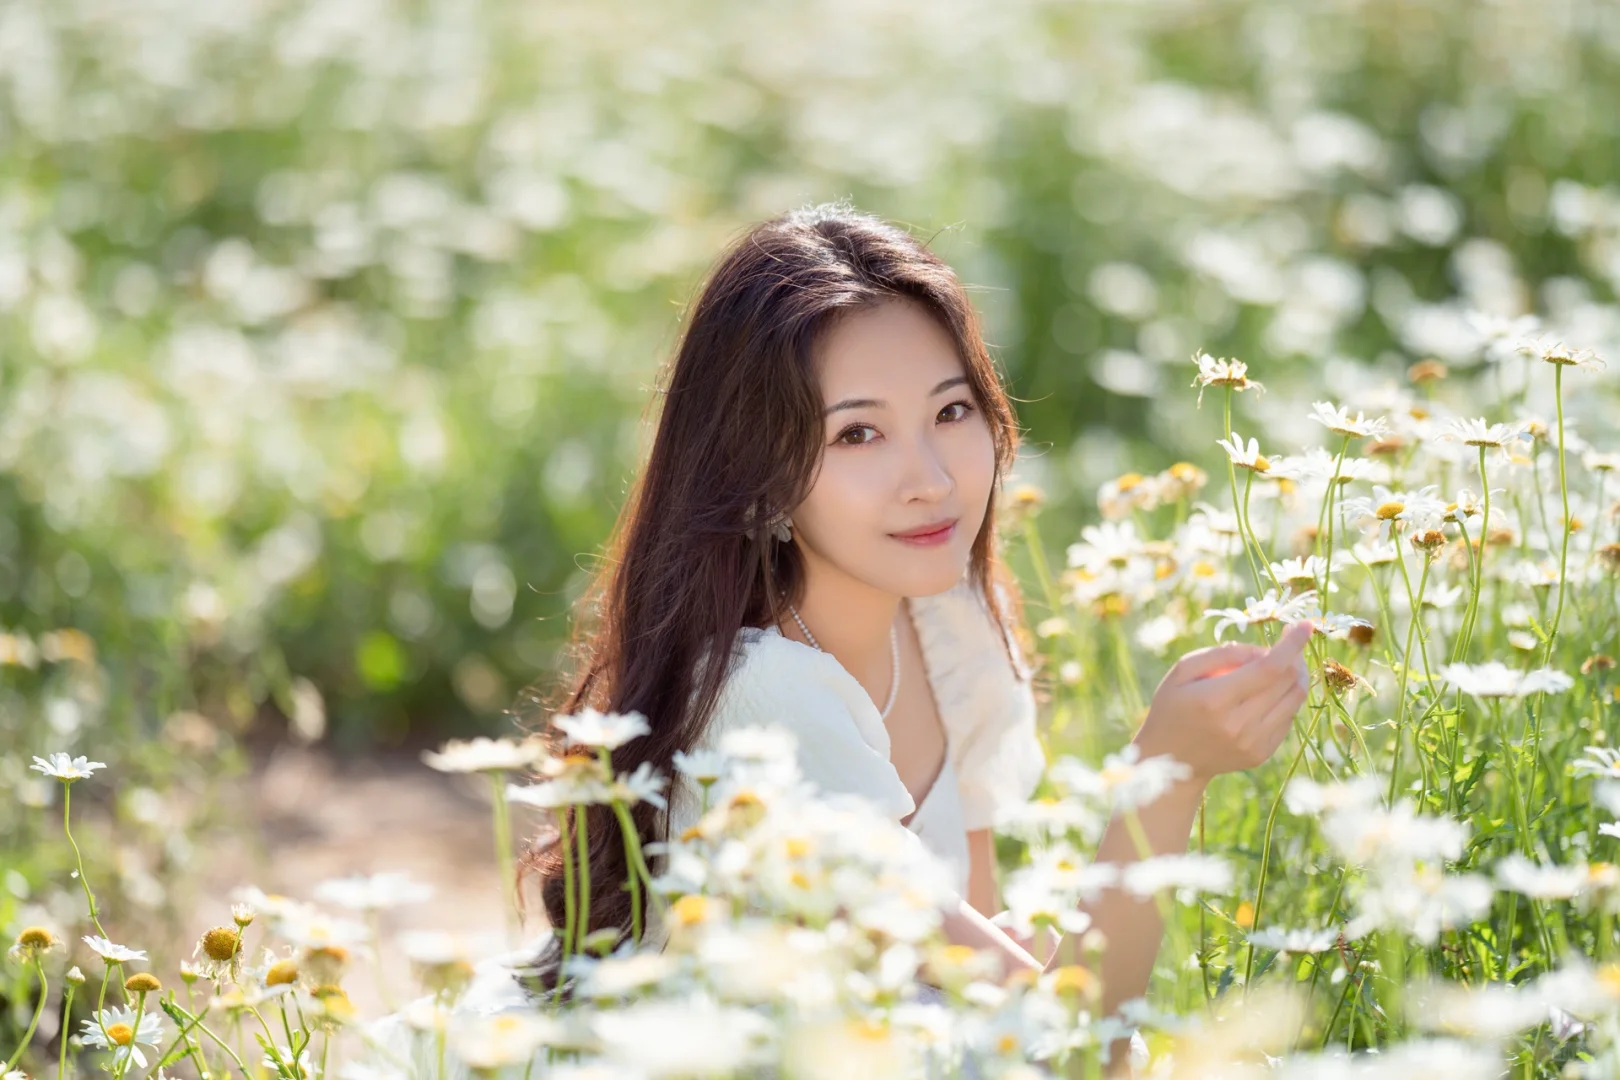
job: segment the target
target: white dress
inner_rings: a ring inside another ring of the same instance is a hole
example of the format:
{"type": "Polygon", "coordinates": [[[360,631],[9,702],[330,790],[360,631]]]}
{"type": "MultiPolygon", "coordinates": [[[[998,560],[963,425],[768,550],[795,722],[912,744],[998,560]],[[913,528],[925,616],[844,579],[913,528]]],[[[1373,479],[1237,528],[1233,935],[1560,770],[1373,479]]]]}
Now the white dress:
{"type": "MultiPolygon", "coordinates": [[[[946,739],[945,765],[917,806],[890,760],[890,738],[877,706],[856,679],[832,655],[784,636],[778,628],[746,628],[740,635],[730,672],[698,747],[713,748],[731,727],[765,723],[781,723],[798,738],[798,763],[805,778],[825,791],[863,795],[899,821],[916,811],[906,827],[953,869],[960,894],[967,893],[969,868],[967,831],[994,826],[999,810],[1025,802],[1045,770],[1045,754],[1036,730],[1036,709],[1029,672],[1009,647],[1010,631],[994,619],[980,592],[965,579],[946,593],[907,600],[946,739]]],[[[677,836],[698,818],[700,792],[694,783],[677,773],[672,779],[667,835],[677,836]]]]}

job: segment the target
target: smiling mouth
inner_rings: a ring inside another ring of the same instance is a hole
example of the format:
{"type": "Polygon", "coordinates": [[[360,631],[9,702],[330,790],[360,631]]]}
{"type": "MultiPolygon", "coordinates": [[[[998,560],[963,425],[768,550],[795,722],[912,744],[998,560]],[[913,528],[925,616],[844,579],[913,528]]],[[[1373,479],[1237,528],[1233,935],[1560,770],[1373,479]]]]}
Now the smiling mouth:
{"type": "Polygon", "coordinates": [[[925,541],[942,539],[952,531],[957,523],[957,518],[903,533],[890,533],[893,538],[905,541],[925,541]]]}

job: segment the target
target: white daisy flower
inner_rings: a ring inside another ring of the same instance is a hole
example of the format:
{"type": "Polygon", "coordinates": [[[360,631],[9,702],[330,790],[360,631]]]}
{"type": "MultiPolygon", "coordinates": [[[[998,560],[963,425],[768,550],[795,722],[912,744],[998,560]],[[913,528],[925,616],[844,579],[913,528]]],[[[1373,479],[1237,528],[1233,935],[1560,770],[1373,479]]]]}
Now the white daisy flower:
{"type": "Polygon", "coordinates": [[[1522,422],[1510,423],[1488,423],[1483,418],[1450,419],[1444,428],[1436,437],[1441,440],[1461,442],[1472,447],[1501,448],[1510,443],[1527,443],[1534,441],[1522,422]]]}
{"type": "Polygon", "coordinates": [[[107,767],[104,763],[89,761],[87,757],[72,757],[64,752],[51,753],[48,758],[34,756],[32,770],[39,771],[49,777],[68,783],[90,777],[95,770],[107,767]]]}
{"type": "Polygon", "coordinates": [[[1334,433],[1351,437],[1370,438],[1383,438],[1389,434],[1388,421],[1380,416],[1369,420],[1360,410],[1351,418],[1347,408],[1325,401],[1314,402],[1310,419],[1322,424],[1334,433]]]}
{"type": "Polygon", "coordinates": [[[1232,877],[1231,867],[1225,860],[1217,856],[1187,853],[1156,856],[1128,864],[1121,869],[1121,882],[1126,890],[1139,897],[1145,897],[1171,888],[1217,893],[1223,892],[1230,888],[1232,877]]]}
{"type": "Polygon", "coordinates": [[[105,937],[91,935],[82,938],[86,945],[99,955],[108,963],[125,963],[147,960],[147,953],[143,950],[138,950],[114,943],[105,937]]]}
{"type": "Polygon", "coordinates": [[[1600,452],[1593,450],[1589,450],[1582,455],[1582,462],[1585,468],[1594,472],[1605,472],[1620,471],[1620,452],[1600,452]]]}
{"type": "Polygon", "coordinates": [[[386,872],[373,875],[359,875],[322,881],[313,890],[314,898],[319,902],[355,911],[380,911],[424,902],[433,896],[434,891],[431,886],[415,881],[406,873],[386,872]]]}
{"type": "Polygon", "coordinates": [[[668,784],[668,777],[658,773],[650,762],[642,761],[632,773],[619,773],[610,790],[612,800],[632,806],[640,802],[647,802],[661,809],[667,809],[667,801],[661,793],[668,784]]]}
{"type": "Polygon", "coordinates": [[[700,748],[690,752],[676,751],[672,763],[675,769],[683,775],[703,785],[712,784],[725,774],[728,764],[726,756],[716,751],[700,748]]]}
{"type": "Polygon", "coordinates": [[[1518,350],[1554,366],[1570,366],[1593,370],[1602,369],[1606,364],[1590,349],[1574,348],[1550,336],[1528,339],[1520,343],[1518,350]]]}
{"type": "Polygon", "coordinates": [[[1449,685],[1476,698],[1522,698],[1535,693],[1561,693],[1573,687],[1575,681],[1565,673],[1549,668],[1541,668],[1523,672],[1510,668],[1498,661],[1491,661],[1478,665],[1461,663],[1444,665],[1438,671],[1440,679],[1449,685]]]}
{"type": "Polygon", "coordinates": [[[1200,350],[1192,357],[1199,370],[1193,384],[1200,388],[1199,400],[1200,404],[1203,390],[1209,386],[1227,387],[1239,392],[1255,389],[1264,393],[1263,385],[1247,378],[1247,364],[1239,360],[1212,357],[1200,350]]]}
{"type": "Polygon", "coordinates": [[[1588,757],[1571,762],[1570,768],[1573,775],[1593,775],[1608,779],[1620,780],[1620,751],[1614,748],[1597,746],[1589,746],[1584,749],[1588,757]]]}
{"type": "Polygon", "coordinates": [[[1082,542],[1069,545],[1067,549],[1068,566],[1099,572],[1108,567],[1121,568],[1143,553],[1143,543],[1133,523],[1128,522],[1105,522],[1081,529],[1082,542]]]}
{"type": "Polygon", "coordinates": [[[1548,866],[1535,863],[1520,853],[1514,853],[1496,862],[1495,879],[1500,888],[1540,899],[1570,899],[1585,886],[1590,876],[1584,863],[1565,866],[1548,866]]]}
{"type": "Polygon", "coordinates": [[[566,735],[569,743],[613,750],[636,738],[649,734],[651,729],[645,716],[639,713],[603,713],[587,706],[577,714],[554,716],[552,723],[566,735]]]}
{"type": "Polygon", "coordinates": [[[1271,467],[1267,475],[1299,481],[1321,482],[1324,487],[1333,482],[1336,475],[1339,487],[1358,481],[1384,481],[1388,474],[1388,466],[1372,459],[1348,456],[1341,459],[1319,447],[1313,447],[1303,455],[1270,458],[1271,467]]]}
{"type": "Polygon", "coordinates": [[[160,1017],[150,1012],[138,1014],[134,1008],[115,1007],[94,1013],[93,1018],[82,1021],[81,1040],[88,1045],[112,1050],[115,1069],[127,1060],[133,1060],[135,1067],[144,1069],[148,1063],[139,1047],[143,1044],[157,1049],[163,1037],[163,1024],[160,1017]]]}
{"type": "Polygon", "coordinates": [[[1242,437],[1235,430],[1228,439],[1218,439],[1216,443],[1223,448],[1232,464],[1255,472],[1264,473],[1269,471],[1271,467],[1270,461],[1260,453],[1257,440],[1251,437],[1245,445],[1242,437]]]}
{"type": "Polygon", "coordinates": [[[1340,939],[1340,931],[1332,928],[1322,930],[1265,928],[1249,932],[1247,938],[1249,943],[1260,948],[1268,948],[1291,954],[1312,954],[1327,951],[1335,947],[1340,939]]]}
{"type": "Polygon", "coordinates": [[[561,1025],[558,1021],[537,1011],[519,1010],[484,1015],[472,1014],[457,1014],[448,1025],[447,1038],[455,1055],[473,1069],[492,1072],[506,1066],[528,1066],[539,1049],[558,1037],[561,1025]]]}
{"type": "Polygon", "coordinates": [[[1356,810],[1373,807],[1380,799],[1382,787],[1379,781],[1370,776],[1358,776],[1346,781],[1321,783],[1304,776],[1298,776],[1290,780],[1284,791],[1284,803],[1293,814],[1312,815],[1344,809],[1356,810]]]}
{"type": "Polygon", "coordinates": [[[438,751],[422,751],[422,760],[435,770],[448,773],[457,773],[518,771],[534,766],[544,755],[544,750],[539,741],[534,739],[516,740],[508,738],[492,739],[480,736],[469,741],[451,740],[442,745],[438,751]]]}
{"type": "Polygon", "coordinates": [[[1245,608],[1207,609],[1203,617],[1217,619],[1214,629],[1215,640],[1221,640],[1225,630],[1234,626],[1244,631],[1252,626],[1272,622],[1288,624],[1306,619],[1316,608],[1316,591],[1311,590],[1281,598],[1276,589],[1269,589],[1263,598],[1247,597],[1245,608]]]}

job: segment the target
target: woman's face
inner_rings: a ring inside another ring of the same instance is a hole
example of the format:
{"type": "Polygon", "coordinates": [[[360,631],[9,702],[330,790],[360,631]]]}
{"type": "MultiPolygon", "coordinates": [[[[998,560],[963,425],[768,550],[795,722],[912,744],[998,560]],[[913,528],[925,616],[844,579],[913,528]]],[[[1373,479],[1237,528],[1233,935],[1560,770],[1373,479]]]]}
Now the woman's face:
{"type": "Polygon", "coordinates": [[[986,513],[995,477],[995,445],[949,333],[917,304],[894,300],[843,318],[818,343],[816,366],[824,408],[822,461],[808,496],[791,514],[797,540],[814,575],[829,569],[897,596],[925,596],[945,591],[960,581],[986,513]],[[951,522],[945,534],[909,542],[899,535],[951,522]]]}

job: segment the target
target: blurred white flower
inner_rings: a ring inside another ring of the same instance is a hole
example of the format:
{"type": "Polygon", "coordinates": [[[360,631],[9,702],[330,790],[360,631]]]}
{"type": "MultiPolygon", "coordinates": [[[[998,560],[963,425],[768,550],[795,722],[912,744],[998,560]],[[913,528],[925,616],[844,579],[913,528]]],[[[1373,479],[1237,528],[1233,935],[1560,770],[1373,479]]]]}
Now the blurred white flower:
{"type": "Polygon", "coordinates": [[[543,755],[543,748],[537,740],[492,739],[480,736],[469,741],[449,740],[437,751],[423,751],[422,760],[432,768],[441,772],[454,773],[516,771],[528,768],[537,763],[543,755]]]}
{"type": "Polygon", "coordinates": [[[315,886],[313,894],[316,901],[355,911],[379,911],[424,902],[433,896],[432,886],[417,882],[404,873],[387,872],[368,876],[360,875],[322,881],[315,886]]]}
{"type": "Polygon", "coordinates": [[[1340,938],[1340,931],[1332,928],[1322,930],[1265,928],[1251,931],[1246,935],[1249,943],[1260,948],[1268,948],[1291,954],[1313,954],[1333,949],[1340,938]]]}
{"type": "Polygon", "coordinates": [[[1525,340],[1519,344],[1519,350],[1535,358],[1556,366],[1568,366],[1597,370],[1605,367],[1605,362],[1590,349],[1572,347],[1549,335],[1525,340]]]}
{"type": "Polygon", "coordinates": [[[1352,419],[1346,407],[1326,401],[1313,402],[1312,411],[1309,418],[1324,425],[1332,432],[1345,436],[1363,438],[1385,438],[1389,433],[1388,421],[1380,416],[1369,420],[1360,410],[1352,419]]]}
{"type": "Polygon", "coordinates": [[[1470,447],[1501,448],[1510,443],[1531,443],[1533,439],[1522,422],[1510,423],[1490,423],[1478,418],[1448,420],[1445,427],[1436,437],[1443,440],[1459,441],[1470,447]]]}
{"type": "Polygon", "coordinates": [[[1215,856],[1188,853],[1156,856],[1127,864],[1120,870],[1124,889],[1138,896],[1147,896],[1168,889],[1190,889],[1198,891],[1220,893],[1230,888],[1232,879],[1231,867],[1225,860],[1215,856]]]}
{"type": "Polygon", "coordinates": [[[566,734],[569,743],[613,750],[636,738],[649,734],[651,730],[645,716],[639,713],[602,713],[593,708],[588,707],[575,714],[556,716],[551,723],[566,734]]]}
{"type": "Polygon", "coordinates": [[[725,774],[728,762],[726,756],[716,751],[699,748],[690,752],[676,751],[673,757],[672,764],[678,772],[701,784],[711,784],[725,774]]]}
{"type": "Polygon", "coordinates": [[[1566,691],[1574,685],[1573,679],[1564,673],[1548,668],[1521,671],[1509,668],[1497,660],[1476,665],[1458,663],[1443,665],[1438,672],[1439,678],[1449,685],[1476,698],[1522,698],[1535,693],[1558,693],[1566,691]]]}
{"type": "Polygon", "coordinates": [[[661,809],[667,809],[666,799],[661,793],[668,783],[670,778],[657,772],[650,762],[642,761],[632,773],[620,773],[610,789],[610,797],[615,801],[631,806],[641,802],[647,802],[661,809]]]}
{"type": "Polygon", "coordinates": [[[1550,866],[1535,863],[1520,853],[1512,853],[1495,864],[1495,878],[1499,887],[1538,899],[1567,899],[1572,897],[1586,885],[1589,876],[1586,865],[1550,866]]]}

